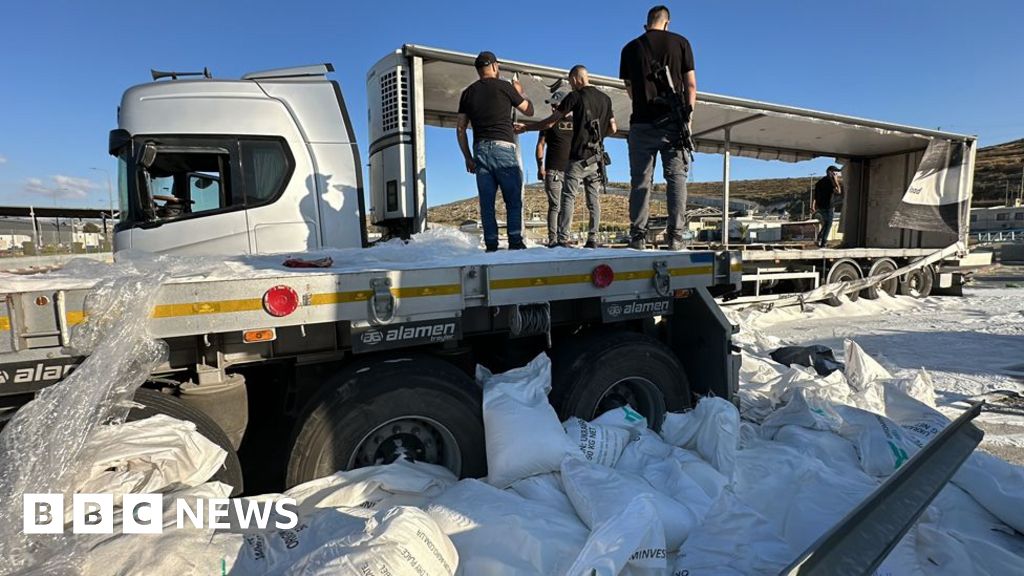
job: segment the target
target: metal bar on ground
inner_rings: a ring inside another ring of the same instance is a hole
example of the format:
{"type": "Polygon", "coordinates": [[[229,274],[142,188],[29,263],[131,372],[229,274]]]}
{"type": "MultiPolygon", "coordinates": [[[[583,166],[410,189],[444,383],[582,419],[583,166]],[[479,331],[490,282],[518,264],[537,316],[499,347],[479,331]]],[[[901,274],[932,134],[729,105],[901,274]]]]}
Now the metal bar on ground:
{"type": "Polygon", "coordinates": [[[781,574],[785,575],[818,576],[870,575],[880,565],[978,445],[985,434],[970,422],[981,413],[981,402],[974,404],[954,421],[947,426],[839,523],[812,545],[781,574]]]}

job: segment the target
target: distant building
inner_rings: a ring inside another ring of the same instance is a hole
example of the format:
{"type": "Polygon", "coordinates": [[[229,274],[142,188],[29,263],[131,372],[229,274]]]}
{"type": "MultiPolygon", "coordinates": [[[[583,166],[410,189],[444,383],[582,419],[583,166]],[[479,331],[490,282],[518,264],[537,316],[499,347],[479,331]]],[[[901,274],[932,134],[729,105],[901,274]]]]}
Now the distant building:
{"type": "Polygon", "coordinates": [[[994,207],[972,208],[970,216],[970,232],[987,232],[1020,229],[1024,229],[1024,206],[998,206],[994,207]]]}

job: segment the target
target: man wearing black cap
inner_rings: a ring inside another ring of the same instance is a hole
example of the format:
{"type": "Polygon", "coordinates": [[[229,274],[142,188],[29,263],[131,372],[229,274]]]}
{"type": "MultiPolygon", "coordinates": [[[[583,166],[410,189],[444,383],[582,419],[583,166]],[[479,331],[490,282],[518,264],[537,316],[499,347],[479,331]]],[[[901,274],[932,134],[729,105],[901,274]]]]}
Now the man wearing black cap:
{"type": "Polygon", "coordinates": [[[523,176],[518,157],[512,120],[513,107],[530,117],[533,113],[533,105],[524,95],[522,87],[516,79],[511,84],[499,78],[499,64],[493,52],[483,51],[476,57],[475,64],[479,79],[464,90],[459,103],[457,129],[457,138],[465,160],[467,171],[476,175],[485,245],[489,253],[498,250],[498,229],[495,211],[497,191],[500,187],[506,207],[509,250],[522,249],[526,247],[522,239],[522,198],[523,176]],[[473,131],[473,150],[469,146],[466,131],[471,124],[473,131]]]}
{"type": "Polygon", "coordinates": [[[696,101],[696,80],[692,50],[687,38],[668,31],[670,13],[667,7],[660,5],[649,10],[644,34],[628,43],[621,52],[620,77],[624,81],[632,103],[628,141],[631,181],[630,200],[631,238],[630,247],[641,249],[645,247],[650,199],[656,155],[661,155],[668,207],[668,220],[666,235],[669,249],[681,249],[687,196],[686,181],[690,167],[690,154],[677,145],[681,127],[672,115],[672,109],[666,105],[652,74],[656,67],[667,67],[675,90],[685,89],[685,99],[691,111],[696,101]]]}
{"type": "Polygon", "coordinates": [[[822,228],[817,243],[819,247],[826,247],[831,229],[834,220],[833,197],[842,195],[841,173],[840,167],[834,166],[828,166],[826,175],[815,183],[812,206],[812,210],[820,215],[822,219],[822,228]]]}

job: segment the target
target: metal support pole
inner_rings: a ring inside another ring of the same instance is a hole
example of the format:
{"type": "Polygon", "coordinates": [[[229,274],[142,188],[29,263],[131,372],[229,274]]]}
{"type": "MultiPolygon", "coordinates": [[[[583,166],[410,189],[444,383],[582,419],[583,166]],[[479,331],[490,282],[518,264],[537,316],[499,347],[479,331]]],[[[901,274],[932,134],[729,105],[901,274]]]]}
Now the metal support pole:
{"type": "Polygon", "coordinates": [[[723,245],[727,250],[729,243],[729,207],[730,185],[730,163],[731,159],[730,152],[731,128],[727,126],[724,130],[723,176],[723,183],[724,197],[722,215],[722,241],[723,245]]]}

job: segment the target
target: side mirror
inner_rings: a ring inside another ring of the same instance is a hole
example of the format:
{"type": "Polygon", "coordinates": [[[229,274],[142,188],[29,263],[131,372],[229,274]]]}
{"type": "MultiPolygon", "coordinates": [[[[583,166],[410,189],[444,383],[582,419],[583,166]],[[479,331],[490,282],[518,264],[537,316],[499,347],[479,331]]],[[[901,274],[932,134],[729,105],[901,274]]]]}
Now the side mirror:
{"type": "Polygon", "coordinates": [[[155,144],[147,141],[138,153],[137,163],[141,166],[148,168],[154,163],[157,155],[157,148],[155,144]]]}

